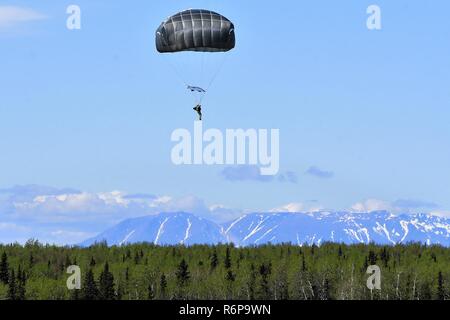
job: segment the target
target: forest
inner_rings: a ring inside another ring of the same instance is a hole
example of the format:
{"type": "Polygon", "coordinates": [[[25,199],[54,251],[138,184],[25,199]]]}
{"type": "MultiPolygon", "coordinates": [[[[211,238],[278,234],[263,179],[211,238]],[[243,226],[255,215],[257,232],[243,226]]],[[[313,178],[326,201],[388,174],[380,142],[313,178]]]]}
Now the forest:
{"type": "Polygon", "coordinates": [[[415,243],[391,246],[365,245],[352,245],[325,243],[319,246],[297,246],[290,244],[238,248],[232,245],[161,246],[145,243],[110,247],[104,242],[87,248],[77,247],[63,247],[42,244],[32,239],[24,244],[0,245],[0,300],[191,300],[393,300],[441,300],[450,299],[450,248],[435,245],[431,246],[415,243]],[[381,269],[381,290],[367,288],[367,267],[375,264],[381,269]],[[66,283],[71,274],[67,273],[67,268],[73,265],[80,266],[80,290],[69,290],[66,283]]]}

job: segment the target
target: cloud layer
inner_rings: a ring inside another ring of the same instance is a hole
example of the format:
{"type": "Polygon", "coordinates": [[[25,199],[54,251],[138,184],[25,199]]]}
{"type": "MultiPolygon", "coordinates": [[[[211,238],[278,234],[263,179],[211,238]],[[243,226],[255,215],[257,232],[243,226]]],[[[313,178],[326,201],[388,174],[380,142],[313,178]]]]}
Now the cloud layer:
{"type": "Polygon", "coordinates": [[[0,28],[11,27],[23,23],[33,21],[42,20],[46,18],[46,16],[32,9],[24,7],[14,6],[0,6],[0,28]]]}
{"type": "Polygon", "coordinates": [[[392,202],[376,199],[368,199],[361,202],[356,203],[351,206],[351,211],[356,212],[389,211],[395,213],[409,213],[426,212],[430,212],[430,209],[435,209],[439,207],[439,205],[432,202],[410,199],[399,199],[392,202]]]}
{"type": "MultiPolygon", "coordinates": [[[[189,195],[181,197],[159,196],[148,193],[129,193],[118,191],[91,193],[69,188],[57,188],[35,185],[26,185],[0,189],[0,243],[25,242],[29,239],[34,238],[44,242],[60,244],[75,244],[95,235],[125,219],[165,212],[176,212],[183,211],[192,213],[220,223],[233,220],[245,213],[247,208],[233,209],[220,204],[207,204],[204,200],[193,195],[189,195]]],[[[349,211],[363,213],[384,210],[394,213],[407,213],[430,212],[435,215],[444,216],[450,216],[450,212],[437,210],[439,206],[431,202],[411,199],[401,199],[391,202],[375,199],[369,199],[354,204],[349,211]]],[[[318,201],[313,203],[291,202],[268,211],[273,212],[297,212],[310,213],[325,210],[318,201]]],[[[250,171],[245,171],[236,181],[242,181],[243,177],[250,180],[255,178],[250,171]]],[[[283,179],[297,181],[295,174],[291,176],[285,173],[283,179]]],[[[280,175],[272,179],[280,180],[280,175]]]]}
{"type": "Polygon", "coordinates": [[[230,221],[240,215],[239,211],[227,208],[221,205],[213,205],[209,206],[200,198],[190,195],[176,198],[168,196],[157,196],[150,194],[129,194],[118,191],[94,193],[83,192],[73,189],[60,189],[42,186],[31,185],[27,186],[18,186],[6,189],[0,189],[0,242],[23,242],[30,238],[38,238],[42,241],[61,244],[76,243],[96,234],[113,225],[125,219],[164,212],[188,211],[218,222],[230,221]]]}

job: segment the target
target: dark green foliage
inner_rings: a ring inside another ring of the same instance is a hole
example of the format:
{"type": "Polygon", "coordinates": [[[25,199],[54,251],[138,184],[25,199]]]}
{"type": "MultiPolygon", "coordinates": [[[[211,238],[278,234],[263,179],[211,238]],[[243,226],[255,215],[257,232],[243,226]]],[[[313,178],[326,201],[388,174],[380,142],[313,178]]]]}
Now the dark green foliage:
{"type": "Polygon", "coordinates": [[[283,299],[410,299],[421,300],[450,298],[450,248],[414,244],[389,246],[365,245],[352,245],[325,243],[319,246],[297,246],[286,244],[239,248],[229,244],[213,246],[199,245],[190,247],[182,246],[158,246],[151,244],[137,244],[114,247],[98,244],[89,248],[61,247],[40,244],[34,240],[24,245],[0,245],[0,299],[86,299],[90,300],[109,299],[283,299]],[[69,276],[65,271],[68,264],[79,265],[82,275],[82,290],[67,290],[66,281],[69,276]],[[381,268],[382,276],[381,290],[367,290],[367,266],[375,264],[381,268]]]}
{"type": "Polygon", "coordinates": [[[249,279],[247,284],[248,292],[248,299],[251,300],[255,300],[255,296],[256,280],[257,275],[255,267],[253,263],[250,266],[250,270],[249,279]]]}
{"type": "Polygon", "coordinates": [[[440,300],[445,300],[446,298],[446,294],[444,286],[444,282],[442,272],[439,272],[438,275],[438,282],[437,299],[440,300]]]}
{"type": "Polygon", "coordinates": [[[0,266],[0,282],[2,282],[4,284],[8,284],[9,276],[9,270],[8,257],[6,253],[7,252],[3,252],[1,257],[0,266]]]}
{"type": "Polygon", "coordinates": [[[34,265],[35,262],[34,257],[32,251],[29,256],[29,268],[32,269],[34,265]]]}
{"type": "Polygon", "coordinates": [[[228,246],[226,249],[226,253],[224,262],[224,266],[226,269],[230,269],[231,267],[231,256],[230,249],[228,246]]]}
{"type": "Polygon", "coordinates": [[[230,281],[231,282],[235,281],[236,277],[232,271],[233,270],[227,270],[226,277],[225,276],[226,281],[230,281]]]}
{"type": "Polygon", "coordinates": [[[87,273],[86,274],[84,282],[82,288],[82,298],[85,300],[95,300],[99,299],[99,293],[92,269],[89,269],[87,273]]]}
{"type": "Polygon", "coordinates": [[[302,253],[302,271],[305,272],[307,271],[306,260],[305,261],[305,257],[302,253]]]}
{"type": "Polygon", "coordinates": [[[271,275],[271,271],[272,267],[271,263],[263,263],[259,268],[259,272],[261,280],[260,283],[260,288],[259,295],[260,299],[264,299],[265,300],[270,299],[271,295],[269,283],[269,276],[271,275]]]}
{"type": "Polygon", "coordinates": [[[218,258],[216,249],[214,248],[213,252],[211,256],[210,263],[211,270],[217,269],[215,268],[217,267],[219,262],[218,263],[218,258]]]}
{"type": "Polygon", "coordinates": [[[19,300],[25,300],[26,292],[26,277],[25,270],[24,272],[19,264],[19,268],[17,273],[16,284],[16,299],[19,300]]]}
{"type": "Polygon", "coordinates": [[[109,265],[106,261],[104,268],[99,278],[99,291],[100,299],[103,300],[114,300],[115,298],[114,283],[114,278],[113,274],[109,271],[109,265]]]}
{"type": "Polygon", "coordinates": [[[370,265],[376,265],[377,261],[377,256],[373,250],[370,250],[369,253],[368,257],[368,261],[370,265]]]}
{"type": "Polygon", "coordinates": [[[166,277],[164,273],[162,273],[160,279],[160,298],[162,299],[166,299],[167,281],[166,277]]]}
{"type": "Polygon", "coordinates": [[[180,287],[184,287],[186,285],[190,278],[190,273],[188,269],[188,265],[185,260],[183,258],[179,265],[177,270],[176,273],[177,282],[180,287]]]}
{"type": "Polygon", "coordinates": [[[17,300],[17,287],[15,273],[13,269],[12,268],[8,281],[8,287],[7,298],[10,300],[17,300]]]}
{"type": "MultiPolygon", "coordinates": [[[[388,266],[389,258],[389,254],[388,254],[386,246],[385,248],[384,246],[381,252],[380,257],[380,258],[383,263],[383,265],[386,269],[388,266]]],[[[419,257],[420,259],[420,254],[419,257]]]]}

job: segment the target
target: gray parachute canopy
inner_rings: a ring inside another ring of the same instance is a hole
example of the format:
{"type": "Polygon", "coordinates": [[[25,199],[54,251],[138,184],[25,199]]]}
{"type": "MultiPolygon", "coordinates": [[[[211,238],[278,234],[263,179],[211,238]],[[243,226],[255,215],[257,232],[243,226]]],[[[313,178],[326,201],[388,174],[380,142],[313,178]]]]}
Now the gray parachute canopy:
{"type": "Polygon", "coordinates": [[[225,52],[235,48],[235,37],[234,26],[231,21],[219,14],[211,11],[198,9],[191,9],[176,14],[170,17],[160,25],[156,32],[156,47],[159,53],[169,53],[185,51],[216,52],[225,52]]]}

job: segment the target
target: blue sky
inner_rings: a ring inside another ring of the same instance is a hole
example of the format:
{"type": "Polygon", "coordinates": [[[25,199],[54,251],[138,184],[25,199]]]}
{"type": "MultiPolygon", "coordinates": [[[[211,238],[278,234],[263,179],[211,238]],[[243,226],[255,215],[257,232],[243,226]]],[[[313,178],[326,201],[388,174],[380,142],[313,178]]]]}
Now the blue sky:
{"type": "MultiPolygon", "coordinates": [[[[124,194],[148,194],[157,197],[170,196],[178,204],[189,198],[187,208],[204,210],[215,204],[235,210],[266,210],[286,206],[305,210],[312,207],[340,210],[355,207],[362,209],[395,208],[446,213],[450,210],[450,125],[450,41],[450,3],[446,1],[280,1],[275,4],[253,0],[239,1],[123,1],[19,1],[0,1],[0,187],[5,209],[24,190],[10,189],[14,186],[43,185],[59,189],[70,188],[92,195],[118,190],[124,194]],[[175,166],[170,162],[171,132],[178,128],[192,128],[195,117],[191,99],[167,62],[154,48],[154,32],[164,18],[186,8],[206,8],[220,12],[235,23],[237,42],[204,102],[205,128],[280,128],[280,175],[272,179],[261,179],[252,168],[230,168],[218,166],[175,166]],[[366,8],[375,2],[382,10],[382,31],[369,31],[366,27],[366,8]],[[69,31],[66,27],[66,7],[71,4],[78,4],[82,11],[82,30],[69,31]],[[21,8],[22,18],[1,13],[5,6],[21,8]]],[[[0,212],[0,229],[10,226],[26,219],[0,212]]],[[[71,226],[73,232],[100,232],[85,221],[78,227],[71,226]]],[[[53,241],[64,241],[48,236],[50,227],[38,235],[53,241]]],[[[19,233],[13,233],[2,241],[13,239],[19,233]]],[[[106,223],[121,219],[119,214],[106,223]]],[[[24,232],[23,239],[34,234],[24,232]]],[[[38,193],[26,201],[33,201],[38,193]]]]}

